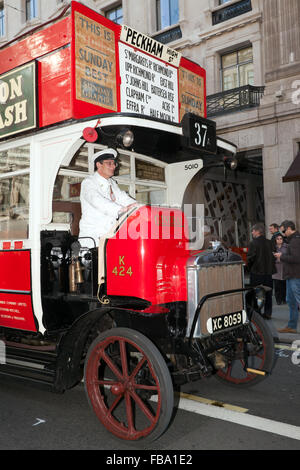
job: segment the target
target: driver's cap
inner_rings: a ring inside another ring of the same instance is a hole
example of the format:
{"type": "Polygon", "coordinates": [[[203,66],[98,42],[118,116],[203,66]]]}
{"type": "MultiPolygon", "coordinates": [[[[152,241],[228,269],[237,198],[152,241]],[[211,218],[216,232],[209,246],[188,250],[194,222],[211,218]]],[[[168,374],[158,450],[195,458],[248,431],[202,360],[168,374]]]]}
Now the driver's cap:
{"type": "Polygon", "coordinates": [[[116,150],[111,148],[107,148],[95,153],[93,159],[94,157],[94,162],[99,161],[99,162],[105,160],[116,160],[118,156],[118,154],[116,150]]]}

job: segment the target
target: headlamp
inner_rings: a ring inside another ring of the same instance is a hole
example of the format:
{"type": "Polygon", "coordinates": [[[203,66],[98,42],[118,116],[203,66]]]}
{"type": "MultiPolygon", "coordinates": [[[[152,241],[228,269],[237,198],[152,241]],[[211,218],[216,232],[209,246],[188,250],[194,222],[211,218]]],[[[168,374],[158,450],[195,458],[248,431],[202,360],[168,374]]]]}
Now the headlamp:
{"type": "Polygon", "coordinates": [[[232,170],[232,171],[236,170],[238,166],[238,160],[232,157],[224,157],[224,164],[226,168],[232,170]]]}
{"type": "Polygon", "coordinates": [[[117,136],[117,140],[118,144],[125,148],[130,148],[132,145],[134,140],[134,136],[133,132],[129,129],[124,129],[124,130],[120,132],[117,136]]]}

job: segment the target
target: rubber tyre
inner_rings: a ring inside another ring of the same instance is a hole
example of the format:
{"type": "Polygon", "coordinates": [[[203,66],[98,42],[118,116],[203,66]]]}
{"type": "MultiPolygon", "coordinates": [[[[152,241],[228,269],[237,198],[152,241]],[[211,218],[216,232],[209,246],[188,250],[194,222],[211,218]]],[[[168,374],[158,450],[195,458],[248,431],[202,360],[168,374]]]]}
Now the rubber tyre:
{"type": "Polygon", "coordinates": [[[141,333],[127,328],[114,328],[99,335],[90,346],[85,360],[84,373],[85,390],[90,405],[97,417],[108,431],[120,439],[137,442],[151,442],[158,438],[166,429],[171,419],[173,409],[174,397],[173,386],[169,370],[163,357],[155,345],[141,333]],[[150,395],[156,397],[150,401],[150,395]]]}
{"type": "MultiPolygon", "coordinates": [[[[220,369],[215,376],[215,378],[229,385],[241,387],[247,387],[255,385],[264,380],[273,369],[275,362],[275,353],[273,336],[265,321],[260,314],[253,310],[252,312],[251,323],[256,335],[259,339],[261,343],[261,350],[255,355],[248,357],[248,367],[266,372],[266,375],[260,375],[244,371],[244,363],[242,359],[237,359],[223,369],[220,369]]],[[[240,348],[242,348],[244,343],[240,343],[240,348]]]]}

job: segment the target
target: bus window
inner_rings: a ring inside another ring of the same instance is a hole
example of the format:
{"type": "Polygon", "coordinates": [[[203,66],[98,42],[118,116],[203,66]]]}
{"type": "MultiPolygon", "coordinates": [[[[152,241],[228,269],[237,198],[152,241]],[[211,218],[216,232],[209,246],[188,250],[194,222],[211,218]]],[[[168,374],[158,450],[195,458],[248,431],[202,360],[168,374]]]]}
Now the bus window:
{"type": "Polygon", "coordinates": [[[68,166],[61,166],[56,178],[54,186],[52,208],[53,212],[52,219],[52,223],[64,223],[70,225],[71,233],[78,236],[79,230],[79,222],[81,215],[80,193],[82,180],[87,176],[89,167],[88,162],[88,146],[82,146],[75,154],[68,166]]]}
{"type": "Polygon", "coordinates": [[[144,204],[163,205],[166,203],[166,190],[161,188],[162,187],[157,187],[145,185],[136,184],[136,200],[140,203],[144,204]]]}
{"type": "Polygon", "coordinates": [[[82,145],[74,155],[71,161],[68,166],[61,165],[61,169],[71,170],[83,172],[88,172],[88,145],[82,145]]]}
{"type": "Polygon", "coordinates": [[[116,176],[130,176],[131,172],[130,157],[127,155],[119,154],[119,159],[118,157],[119,162],[119,166],[117,169],[115,173],[116,176]]]}
{"type": "Polygon", "coordinates": [[[20,147],[14,148],[7,149],[9,150],[0,151],[0,178],[4,174],[15,172],[21,170],[26,170],[26,168],[29,173],[30,159],[30,149],[29,145],[20,147]]]}
{"type": "Polygon", "coordinates": [[[0,239],[24,239],[28,238],[29,208],[29,177],[30,155],[30,148],[29,145],[10,149],[0,152],[0,239]]]}

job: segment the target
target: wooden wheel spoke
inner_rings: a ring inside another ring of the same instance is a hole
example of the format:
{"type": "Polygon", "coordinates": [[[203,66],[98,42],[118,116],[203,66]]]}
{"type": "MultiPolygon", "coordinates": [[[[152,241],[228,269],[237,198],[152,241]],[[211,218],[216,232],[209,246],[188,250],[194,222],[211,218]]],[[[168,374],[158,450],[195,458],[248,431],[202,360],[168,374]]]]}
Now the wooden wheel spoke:
{"type": "Polygon", "coordinates": [[[137,395],[135,391],[131,391],[133,392],[130,392],[133,399],[150,422],[151,423],[153,423],[155,420],[156,416],[152,414],[151,410],[148,407],[144,401],[137,395]]]}
{"type": "Polygon", "coordinates": [[[101,357],[106,363],[111,370],[120,381],[123,377],[122,374],[114,363],[109,357],[103,349],[101,356],[101,357]]]}
{"type": "Polygon", "coordinates": [[[229,364],[225,374],[226,378],[232,377],[231,376],[232,370],[232,366],[233,365],[229,364]]]}
{"type": "Polygon", "coordinates": [[[96,379],[92,382],[100,386],[110,386],[117,385],[119,382],[115,380],[103,379],[104,380],[99,379],[99,380],[96,379]]]}
{"type": "Polygon", "coordinates": [[[126,343],[124,339],[123,339],[119,341],[120,347],[120,352],[122,368],[123,377],[126,378],[128,377],[128,365],[126,347],[126,343]]]}
{"type": "Polygon", "coordinates": [[[142,358],[136,366],[132,373],[131,372],[130,378],[133,379],[137,374],[140,370],[144,364],[146,360],[145,356],[142,357],[142,358]]]}
{"type": "Polygon", "coordinates": [[[123,395],[118,395],[120,396],[117,396],[107,411],[107,415],[111,415],[114,410],[120,401],[123,397],[123,395]]]}
{"type": "Polygon", "coordinates": [[[159,387],[155,385],[138,384],[135,384],[135,389],[143,390],[147,390],[152,391],[150,390],[157,391],[159,390],[159,387]]]}
{"type": "Polygon", "coordinates": [[[131,434],[134,432],[135,432],[134,424],[133,411],[132,406],[130,393],[126,392],[125,395],[126,413],[128,425],[128,429],[130,434],[131,434]]]}

